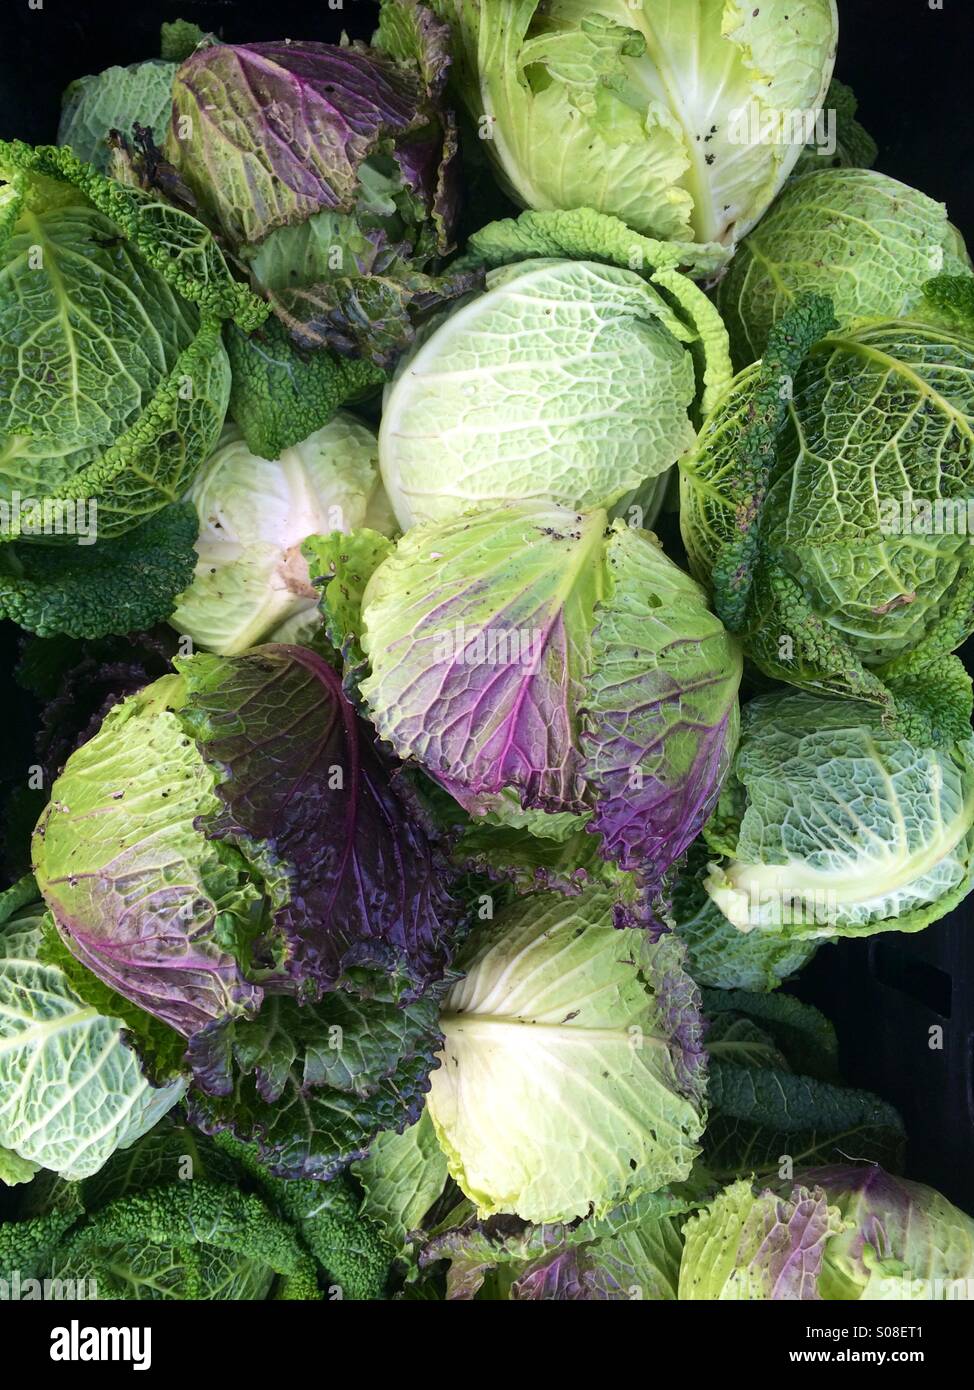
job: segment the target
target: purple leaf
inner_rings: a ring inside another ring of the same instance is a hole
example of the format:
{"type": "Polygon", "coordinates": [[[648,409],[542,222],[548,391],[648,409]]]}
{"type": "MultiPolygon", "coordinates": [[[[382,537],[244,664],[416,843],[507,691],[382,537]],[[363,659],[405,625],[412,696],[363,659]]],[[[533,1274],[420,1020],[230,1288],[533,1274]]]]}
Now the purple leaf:
{"type": "Polygon", "coordinates": [[[444,972],[456,907],[444,886],[439,856],[391,788],[389,764],[374,746],[373,734],[348,703],[336,674],[320,656],[300,646],[268,645],[239,657],[195,659],[185,665],[191,693],[183,717],[197,738],[202,756],[216,771],[223,813],[204,828],[208,837],[259,845],[261,860],[279,869],[288,886],[272,920],[286,942],[288,988],[314,998],[342,983],[352,968],[372,968],[396,976],[406,997],[415,997],[444,972]]]}

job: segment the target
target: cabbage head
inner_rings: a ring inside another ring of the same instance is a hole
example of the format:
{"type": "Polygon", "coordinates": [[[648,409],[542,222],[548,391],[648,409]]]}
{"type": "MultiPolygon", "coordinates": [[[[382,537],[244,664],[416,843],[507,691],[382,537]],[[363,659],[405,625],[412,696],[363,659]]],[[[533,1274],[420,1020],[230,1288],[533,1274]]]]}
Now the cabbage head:
{"type": "Polygon", "coordinates": [[[698,995],[683,968],[683,947],[670,936],[654,945],[645,930],[615,928],[609,894],[592,887],[574,897],[536,893],[505,909],[473,939],[460,964],[466,975],[447,994],[439,1023],[445,1039],[439,1068],[432,1074],[428,1108],[452,1176],[481,1214],[512,1213],[532,1222],[565,1221],[606,1210],[622,1199],[687,1178],[704,1125],[705,1060],[698,995]]]}
{"type": "Polygon", "coordinates": [[[703,292],[674,266],[675,249],[634,233],[613,218],[584,209],[570,214],[534,213],[489,225],[471,238],[467,261],[488,267],[485,292],[467,297],[422,330],[386,392],[380,435],[380,459],[384,481],[401,527],[455,516],[472,507],[539,498],[575,507],[643,505],[641,497],[694,442],[696,426],[730,376],[729,347],[721,320],[703,292]]]}
{"type": "Polygon", "coordinates": [[[102,177],[67,150],[14,144],[0,146],[0,194],[0,374],[6,384],[0,416],[0,498],[98,499],[100,536],[116,535],[178,498],[220,435],[229,396],[229,365],[220,341],[220,320],[232,314],[251,328],[263,315],[260,304],[232,279],[212,238],[196,219],[102,177]]]}
{"type": "MultiPolygon", "coordinates": [[[[941,687],[940,718],[956,738],[969,719],[970,685],[950,655],[974,629],[974,556],[969,533],[974,516],[974,338],[963,321],[951,327],[918,318],[876,320],[839,332],[828,298],[803,294],[773,330],[765,358],[738,374],[704,423],[694,450],[681,461],[681,526],[692,571],[711,591],[717,613],[744,642],[745,653],[769,677],[820,691],[854,696],[892,708],[898,695],[941,687]]],[[[951,290],[963,282],[945,276],[930,283],[951,290]]]]}
{"type": "Polygon", "coordinates": [[[273,461],[255,457],[235,430],[226,430],[220,445],[195,478],[188,494],[200,518],[196,570],[192,585],[180,596],[170,621],[176,630],[191,637],[197,646],[221,654],[238,653],[264,640],[291,641],[309,638],[319,624],[319,590],[312,586],[302,544],[309,536],[364,527],[389,535],[395,527],[378,475],[377,441],[370,429],[350,415],[340,411],[326,425],[273,461]]]}
{"type": "Polygon", "coordinates": [[[830,295],[841,328],[865,318],[904,318],[923,304],[922,285],[934,276],[966,271],[968,263],[962,240],[947,219],[945,207],[914,188],[873,170],[841,167],[812,173],[790,182],[757,227],[743,240],[717,289],[716,302],[728,328],[736,366],[743,367],[762,355],[770,329],[803,290],[830,295]]]}
{"type": "Polygon", "coordinates": [[[744,707],[740,746],[706,836],[723,858],[712,864],[705,884],[712,899],[738,930],[781,942],[921,929],[954,908],[974,887],[974,736],[934,747],[918,744],[889,729],[878,709],[862,702],[820,698],[800,691],[760,695],[744,707]]]}
{"type": "Polygon", "coordinates": [[[0,615],[38,634],[93,638],[148,628],[170,616],[176,596],[192,578],[197,520],[181,494],[218,439],[229,401],[231,368],[221,338],[227,318],[246,331],[260,323],[267,309],[231,276],[214,239],[193,216],[104,176],[66,147],[29,147],[19,142],[0,142],[0,615]]]}
{"type": "Polygon", "coordinates": [[[418,1119],[437,1045],[437,1001],[427,991],[443,975],[457,911],[438,854],[394,783],[391,766],[342,693],[337,676],[321,657],[304,647],[270,644],[230,658],[200,653],[110,710],[98,732],[69,757],[32,837],[36,879],[86,1000],[92,988],[113,990],[125,1006],[124,1022],[141,1044],[151,1028],[175,1040],[176,1068],[189,1084],[187,1113],[202,1129],[257,1142],[268,1165],[280,1175],[325,1178],[365,1152],[376,1133],[418,1119]]]}
{"type": "Polygon", "coordinates": [[[835,0],[764,0],[758,5],[730,0],[655,0],[637,5],[616,0],[435,0],[435,10],[452,24],[455,60],[454,83],[507,191],[520,205],[539,210],[593,207],[616,216],[636,230],[662,239],[718,243],[729,249],[763,215],[800,156],[806,135],[785,129],[792,112],[818,113],[831,77],[838,29],[835,0]]]}
{"type": "MultiPolygon", "coordinates": [[[[254,327],[266,312],[244,287],[234,282],[211,235],[192,217],[102,176],[66,148],[30,147],[14,142],[0,144],[0,498],[16,517],[15,499],[97,502],[98,538],[117,536],[177,499],[218,438],[229,399],[230,369],[220,338],[221,320],[234,316],[243,327],[254,327]]],[[[17,526],[4,525],[3,540],[17,539],[17,526]]],[[[67,529],[54,543],[70,544],[74,538],[67,529]]]]}
{"type": "Polygon", "coordinates": [[[453,279],[429,273],[449,250],[460,203],[455,118],[442,102],[449,61],[446,28],[418,0],[402,0],[383,14],[372,44],[281,40],[248,44],[202,43],[180,64],[173,81],[172,117],[165,137],[165,154],[192,200],[299,346],[361,354],[385,366],[411,337],[410,308],[426,308],[455,292],[453,279]]]}
{"type": "Polygon", "coordinates": [[[651,889],[694,839],[712,808],[736,743],[741,662],[737,646],[707,607],[699,587],[666,557],[655,537],[595,510],[580,513],[536,500],[412,528],[371,575],[362,602],[362,646],[371,669],[359,688],[379,734],[404,759],[413,760],[473,814],[494,813],[506,820],[541,834],[550,816],[558,836],[584,825],[601,836],[601,854],[645,875],[651,889]]]}

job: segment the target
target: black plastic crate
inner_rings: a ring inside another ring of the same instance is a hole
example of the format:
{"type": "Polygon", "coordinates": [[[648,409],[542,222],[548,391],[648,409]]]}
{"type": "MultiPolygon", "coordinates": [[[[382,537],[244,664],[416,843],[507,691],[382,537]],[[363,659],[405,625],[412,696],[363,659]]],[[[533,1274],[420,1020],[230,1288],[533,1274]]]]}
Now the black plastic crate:
{"type": "MultiPolygon", "coordinates": [[[[791,988],[828,1014],[839,1034],[843,1072],[848,1082],[875,1091],[901,1109],[909,1135],[908,1174],[931,1183],[967,1210],[974,1210],[974,902],[973,898],[941,922],[917,935],[893,933],[824,947],[791,988]]],[[[879,144],[878,168],[947,203],[954,223],[974,236],[974,130],[969,113],[974,26],[965,0],[945,0],[941,10],[922,0],[839,0],[840,38],[837,75],[856,90],[863,123],[879,144]]],[[[342,31],[365,39],[373,30],[377,6],[368,0],[176,0],[135,5],[116,0],[4,0],[0,10],[0,136],[38,143],[55,139],[62,89],[77,76],[156,55],[161,21],[184,18],[235,41],[293,37],[335,42],[342,31]]],[[[0,781],[8,784],[25,778],[36,712],[28,698],[9,684],[4,691],[5,729],[0,755],[0,781]]],[[[18,635],[10,624],[0,624],[0,671],[11,672],[18,635]]],[[[973,641],[964,650],[969,668],[974,660],[973,641]]]]}

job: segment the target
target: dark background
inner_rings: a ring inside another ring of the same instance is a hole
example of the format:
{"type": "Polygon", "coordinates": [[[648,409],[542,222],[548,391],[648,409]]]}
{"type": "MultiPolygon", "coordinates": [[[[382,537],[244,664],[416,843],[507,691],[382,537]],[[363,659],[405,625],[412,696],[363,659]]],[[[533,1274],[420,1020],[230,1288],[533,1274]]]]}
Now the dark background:
{"type": "MultiPolygon", "coordinates": [[[[886,933],[868,940],[825,946],[799,979],[794,991],[821,1006],[837,1025],[847,1081],[878,1092],[902,1111],[910,1138],[908,1173],[937,1187],[968,1210],[974,1210],[974,908],[970,902],[942,922],[918,935],[886,933]]],[[[930,0],[838,0],[841,25],[837,75],[854,88],[860,102],[859,117],[880,145],[877,167],[946,203],[952,219],[970,240],[974,231],[974,128],[974,5],[971,0],[930,0]]],[[[47,143],[55,139],[61,91],[73,77],[157,55],[160,21],[183,17],[232,41],[295,38],[335,41],[343,27],[353,37],[369,37],[377,8],[366,0],[345,0],[339,9],[325,0],[171,0],[168,4],[45,0],[34,10],[26,0],[0,0],[0,137],[47,143]]],[[[4,722],[0,755],[0,782],[23,778],[32,738],[33,707],[8,678],[4,682],[4,722]]],[[[0,623],[0,671],[11,671],[16,651],[16,631],[0,623]]],[[[962,654],[974,659],[974,642],[962,654]]]]}

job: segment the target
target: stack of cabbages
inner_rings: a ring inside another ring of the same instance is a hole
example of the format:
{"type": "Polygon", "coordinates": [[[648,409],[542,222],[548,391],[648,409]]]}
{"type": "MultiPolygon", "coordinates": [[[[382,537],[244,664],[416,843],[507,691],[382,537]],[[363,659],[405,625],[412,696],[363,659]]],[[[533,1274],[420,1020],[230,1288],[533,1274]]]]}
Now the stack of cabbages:
{"type": "Polygon", "coordinates": [[[838,32],[834,0],[693,0],[632,8],[622,0],[386,2],[373,43],[228,43],[179,22],[163,26],[162,57],[78,80],[67,91],[57,148],[0,144],[0,611],[26,629],[16,678],[44,706],[29,778],[6,808],[10,887],[0,906],[0,1278],[79,1280],[104,1298],[841,1299],[970,1297],[974,1220],[905,1177],[903,1124],[889,1104],[841,1084],[832,1024],[779,987],[829,941],[924,928],[958,905],[974,883],[972,684],[954,652],[974,629],[974,283],[963,241],[939,203],[868,167],[876,151],[832,71],[838,32]],[[56,511],[97,520],[97,536],[42,525],[56,511]]]}

